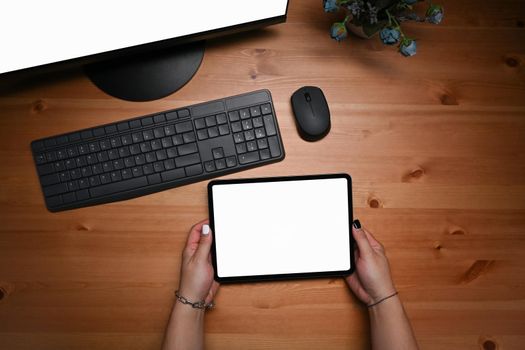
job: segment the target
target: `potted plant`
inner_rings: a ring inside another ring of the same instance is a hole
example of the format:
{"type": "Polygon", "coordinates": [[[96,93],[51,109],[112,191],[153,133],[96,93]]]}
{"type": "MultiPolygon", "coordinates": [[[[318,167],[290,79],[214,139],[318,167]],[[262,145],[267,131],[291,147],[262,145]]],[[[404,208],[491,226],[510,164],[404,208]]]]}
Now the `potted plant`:
{"type": "Polygon", "coordinates": [[[444,13],[443,7],[434,3],[430,0],[351,0],[323,0],[323,3],[325,12],[336,12],[340,10],[344,10],[346,15],[343,21],[334,23],[330,29],[331,37],[336,40],[340,41],[346,38],[349,30],[361,37],[369,38],[378,33],[382,42],[387,45],[397,45],[400,53],[406,57],[415,55],[417,50],[417,45],[416,40],[405,35],[400,25],[405,21],[426,22],[434,24],[438,24],[442,21],[444,13]],[[419,16],[416,11],[417,2],[426,2],[428,5],[424,16],[419,16]]]}

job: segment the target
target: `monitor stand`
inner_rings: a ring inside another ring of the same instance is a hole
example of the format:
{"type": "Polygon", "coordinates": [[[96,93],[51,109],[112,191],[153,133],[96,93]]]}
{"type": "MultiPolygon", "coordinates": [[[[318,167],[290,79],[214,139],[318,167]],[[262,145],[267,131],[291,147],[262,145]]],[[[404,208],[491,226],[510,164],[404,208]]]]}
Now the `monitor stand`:
{"type": "Polygon", "coordinates": [[[108,94],[117,98],[132,101],[149,101],[159,99],[169,95],[181,88],[192,78],[199,68],[203,58],[205,47],[205,41],[193,43],[135,56],[115,59],[85,66],[85,71],[87,75],[96,86],[108,94]]]}

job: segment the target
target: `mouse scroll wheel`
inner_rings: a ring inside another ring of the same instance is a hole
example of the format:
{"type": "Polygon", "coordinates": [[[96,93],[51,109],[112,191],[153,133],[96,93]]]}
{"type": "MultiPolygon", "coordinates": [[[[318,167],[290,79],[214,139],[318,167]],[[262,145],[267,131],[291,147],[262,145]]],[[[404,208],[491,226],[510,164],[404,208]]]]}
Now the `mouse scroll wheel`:
{"type": "Polygon", "coordinates": [[[310,102],[311,101],[311,97],[309,93],[305,93],[305,98],[307,102],[310,102]]]}

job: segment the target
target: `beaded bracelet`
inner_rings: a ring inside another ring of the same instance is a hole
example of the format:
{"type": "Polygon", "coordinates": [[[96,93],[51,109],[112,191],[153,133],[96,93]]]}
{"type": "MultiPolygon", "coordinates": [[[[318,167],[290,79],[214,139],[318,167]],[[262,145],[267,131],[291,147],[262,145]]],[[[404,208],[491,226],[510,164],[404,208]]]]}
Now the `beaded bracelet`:
{"type": "Polygon", "coordinates": [[[386,300],[395,296],[399,293],[398,292],[397,290],[396,292],[390,295],[383,298],[376,302],[366,306],[368,307],[369,308],[370,308],[381,303],[386,300]]]}

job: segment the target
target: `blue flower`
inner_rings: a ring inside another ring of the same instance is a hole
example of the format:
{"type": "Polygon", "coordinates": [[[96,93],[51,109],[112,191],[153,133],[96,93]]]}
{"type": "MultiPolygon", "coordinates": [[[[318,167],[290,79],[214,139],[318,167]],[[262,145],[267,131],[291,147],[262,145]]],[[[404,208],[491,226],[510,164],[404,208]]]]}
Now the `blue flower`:
{"type": "Polygon", "coordinates": [[[427,11],[426,15],[427,17],[428,22],[435,24],[439,24],[442,20],[444,15],[444,10],[442,6],[438,5],[431,5],[427,11]]]}
{"type": "Polygon", "coordinates": [[[406,57],[413,56],[416,54],[417,50],[417,45],[415,40],[409,39],[404,39],[399,48],[400,53],[404,56],[406,57]]]}
{"type": "Polygon", "coordinates": [[[381,30],[380,34],[380,38],[385,45],[393,45],[399,42],[400,37],[400,33],[398,29],[386,27],[381,30]]]}
{"type": "Polygon", "coordinates": [[[323,0],[324,4],[324,8],[325,12],[335,12],[339,10],[339,5],[337,4],[337,0],[323,0]]]}
{"type": "Polygon", "coordinates": [[[342,22],[337,22],[332,25],[330,32],[331,32],[331,37],[339,42],[346,38],[348,34],[345,24],[342,22]]]}

